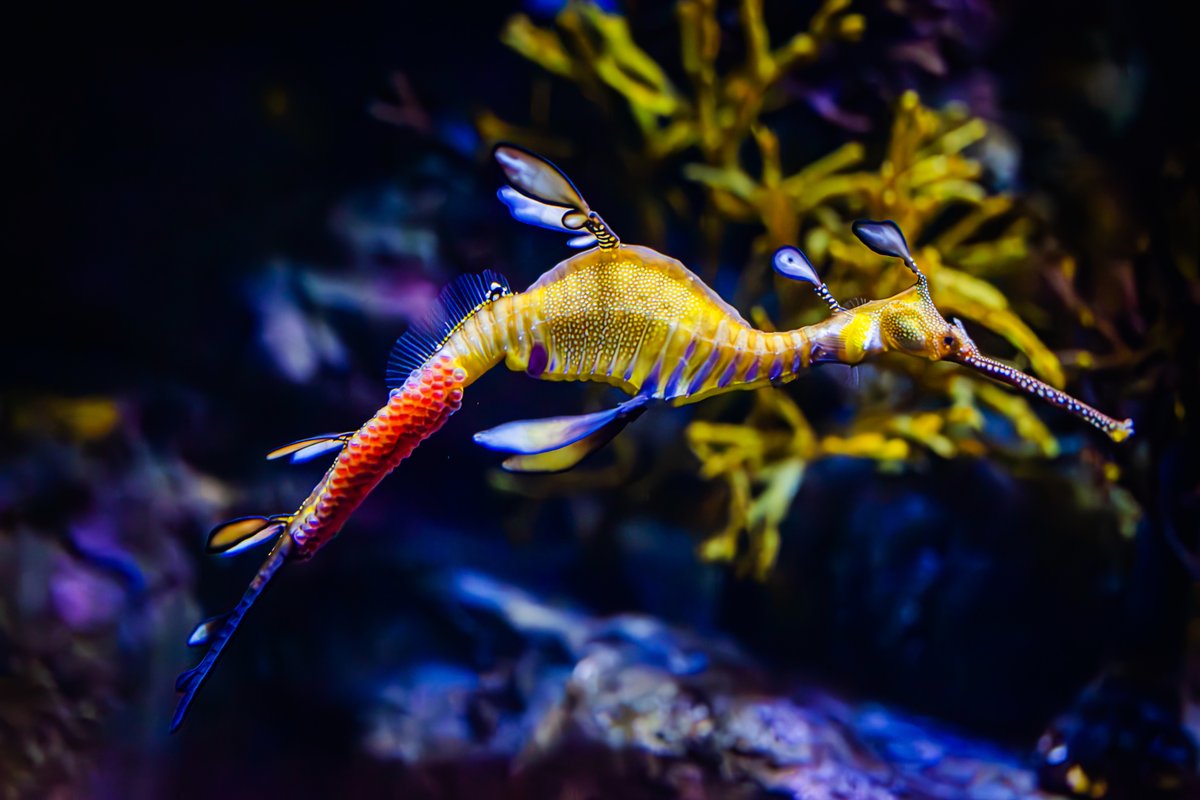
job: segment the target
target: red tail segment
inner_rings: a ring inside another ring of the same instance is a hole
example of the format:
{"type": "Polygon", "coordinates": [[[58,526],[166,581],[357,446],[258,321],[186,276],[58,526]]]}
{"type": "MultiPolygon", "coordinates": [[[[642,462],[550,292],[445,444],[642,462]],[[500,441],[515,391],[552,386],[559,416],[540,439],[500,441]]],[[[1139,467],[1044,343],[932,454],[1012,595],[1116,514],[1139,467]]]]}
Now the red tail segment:
{"type": "Polygon", "coordinates": [[[174,731],[180,725],[197,692],[245,615],[286,560],[307,558],[334,537],[361,502],[380,481],[460,408],[467,375],[449,356],[439,354],[411,372],[403,384],[391,392],[388,403],[348,440],[327,473],[289,522],[237,606],[211,636],[206,629],[196,643],[207,641],[209,648],[198,665],[179,676],[176,689],[182,693],[170,730],[174,731]]]}
{"type": "Polygon", "coordinates": [[[322,483],[302,508],[292,534],[297,544],[296,557],[308,558],[333,537],[369,492],[425,439],[441,428],[449,416],[460,408],[467,375],[449,356],[440,355],[413,371],[402,386],[392,391],[388,403],[347,441],[322,483]]]}

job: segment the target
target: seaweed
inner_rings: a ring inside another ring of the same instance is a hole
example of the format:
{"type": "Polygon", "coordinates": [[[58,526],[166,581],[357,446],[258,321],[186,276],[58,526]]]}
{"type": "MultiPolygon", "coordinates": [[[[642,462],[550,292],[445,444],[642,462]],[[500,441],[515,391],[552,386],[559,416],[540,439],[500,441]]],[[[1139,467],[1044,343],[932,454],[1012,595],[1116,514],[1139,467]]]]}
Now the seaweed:
{"type": "MultiPolygon", "coordinates": [[[[776,129],[796,130],[802,95],[785,84],[838,47],[855,46],[871,21],[848,0],[822,2],[804,29],[773,45],[761,0],[744,0],[737,5],[737,24],[721,25],[718,3],[696,0],[677,3],[678,62],[659,64],[635,40],[629,18],[587,2],[568,2],[547,27],[522,14],[510,18],[501,35],[504,43],[542,68],[573,83],[612,120],[614,106],[622,107],[637,136],[618,139],[624,165],[674,175],[664,200],[639,200],[637,207],[650,234],[663,226],[661,205],[680,202],[689,184],[702,187],[704,199],[697,226],[711,262],[722,260],[721,242],[732,229],[756,232],[736,256],[738,297],[762,302],[751,312],[760,327],[790,327],[812,321],[820,311],[800,289],[769,281],[768,254],[778,246],[798,242],[825,272],[838,297],[881,297],[900,289],[909,277],[854,241],[849,224],[854,218],[895,219],[909,234],[940,309],[1008,342],[1020,364],[1058,388],[1066,383],[1065,363],[1022,318],[1045,320],[1063,309],[1045,310],[1034,299],[1039,271],[1057,276],[1061,296],[1074,263],[1069,255],[1047,243],[1037,216],[1018,195],[993,190],[986,159],[1008,139],[958,102],[930,108],[913,89],[902,91],[892,103],[888,135],[851,140],[791,171],[789,143],[776,129]],[[774,293],[779,299],[775,326],[763,307],[774,293]],[[681,72],[687,81],[678,85],[670,76],[681,72]]],[[[977,376],[947,366],[894,360],[863,369],[852,414],[812,420],[786,392],[760,392],[748,417],[732,421],[694,420],[686,436],[702,477],[723,483],[728,496],[728,521],[698,549],[706,560],[736,561],[740,571],[765,578],[777,558],[780,524],[803,482],[806,464],[832,455],[871,459],[890,471],[930,458],[1050,459],[1060,455],[1064,446],[1026,401],[977,376]]],[[[1116,357],[1100,357],[1080,347],[1069,352],[1071,368],[1113,363],[1129,350],[1109,334],[1116,357]]],[[[478,123],[484,137],[512,136],[530,142],[531,133],[485,114],[478,123]]],[[[1069,294],[1070,313],[1112,334],[1111,326],[1077,294],[1069,294]]]]}

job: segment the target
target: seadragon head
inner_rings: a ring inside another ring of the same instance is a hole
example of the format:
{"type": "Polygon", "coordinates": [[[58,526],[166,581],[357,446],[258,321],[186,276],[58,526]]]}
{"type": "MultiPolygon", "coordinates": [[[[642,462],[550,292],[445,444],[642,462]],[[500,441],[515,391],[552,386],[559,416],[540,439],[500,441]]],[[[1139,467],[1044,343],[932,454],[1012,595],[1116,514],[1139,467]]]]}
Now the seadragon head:
{"type": "MultiPolygon", "coordinates": [[[[878,254],[901,259],[918,278],[915,285],[889,298],[866,303],[847,309],[839,306],[826,324],[834,335],[828,339],[836,344],[829,360],[856,363],[869,356],[895,351],[933,361],[948,360],[964,365],[1031,396],[1037,397],[1063,409],[1099,429],[1118,443],[1134,433],[1133,420],[1115,420],[1083,402],[1011,366],[982,354],[959,320],[947,321],[936,307],[930,295],[928,280],[915,263],[901,229],[892,221],[859,220],[853,224],[853,231],[862,243],[878,254]]],[[[776,254],[776,270],[785,275],[812,283],[820,294],[828,292],[802,254],[793,248],[784,248],[776,254]],[[796,253],[808,270],[797,269],[796,253]]]]}

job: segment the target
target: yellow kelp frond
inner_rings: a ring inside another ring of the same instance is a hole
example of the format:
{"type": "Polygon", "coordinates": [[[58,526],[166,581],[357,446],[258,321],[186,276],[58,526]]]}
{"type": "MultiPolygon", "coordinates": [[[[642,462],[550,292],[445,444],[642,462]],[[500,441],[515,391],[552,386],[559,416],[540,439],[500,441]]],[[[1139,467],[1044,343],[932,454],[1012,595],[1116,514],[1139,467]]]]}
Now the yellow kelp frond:
{"type": "Polygon", "coordinates": [[[736,561],[741,572],[764,578],[774,564],[780,542],[779,527],[801,485],[805,463],[819,455],[819,446],[812,429],[799,407],[783,392],[764,391],[756,393],[753,409],[745,425],[696,421],[687,427],[688,445],[700,461],[702,477],[724,481],[729,492],[729,515],[725,526],[700,546],[699,555],[707,561],[736,561]]]}
{"type": "MultiPolygon", "coordinates": [[[[1033,372],[1053,386],[1061,388],[1065,380],[1059,359],[1036,335],[1021,318],[1010,309],[1007,299],[994,286],[965,272],[946,266],[929,273],[937,275],[934,291],[935,302],[945,314],[975,321],[1003,337],[1029,359],[1033,372]]],[[[935,257],[927,257],[924,263],[941,261],[935,257]]]]}
{"type": "Polygon", "coordinates": [[[754,177],[735,164],[726,168],[694,163],[685,168],[685,176],[708,186],[721,213],[736,221],[760,223],[766,230],[757,247],[762,253],[796,240],[805,228],[804,250],[818,263],[832,256],[837,268],[829,276],[845,288],[843,296],[879,297],[897,291],[910,279],[906,273],[889,268],[884,260],[859,244],[852,236],[849,223],[856,218],[894,219],[920,247],[916,260],[930,278],[935,303],[947,314],[977,323],[1006,339],[1029,363],[1034,372],[1054,386],[1063,386],[1064,376],[1058,359],[1010,307],[1006,297],[982,276],[999,277],[1023,267],[1030,257],[1026,241],[1032,225],[1018,215],[1010,197],[990,195],[980,180],[982,165],[964,151],[987,135],[986,126],[954,104],[938,112],[921,104],[917,95],[908,91],[899,101],[885,157],[875,169],[861,169],[865,148],[859,143],[845,145],[789,176],[780,177],[778,141],[765,127],[754,130],[762,162],[761,176],[754,177]],[[982,230],[1001,231],[985,241],[977,238],[982,230]]]}
{"type": "Polygon", "coordinates": [[[7,404],[10,423],[14,432],[21,433],[33,430],[61,436],[72,441],[83,443],[104,439],[116,429],[122,418],[122,411],[117,399],[105,396],[68,397],[49,395],[10,398],[7,404]]]}
{"type": "Polygon", "coordinates": [[[707,561],[734,561],[740,572],[764,579],[775,562],[781,542],[779,528],[802,484],[807,464],[823,457],[836,455],[873,459],[885,466],[902,463],[910,457],[910,446],[901,438],[871,430],[853,431],[845,435],[817,436],[802,411],[787,393],[779,391],[761,391],[755,394],[754,406],[745,424],[736,424],[695,421],[687,429],[688,445],[699,461],[701,476],[725,483],[729,497],[729,515],[723,528],[700,544],[699,555],[707,561]]]}
{"type": "Polygon", "coordinates": [[[549,27],[540,27],[522,13],[509,18],[500,37],[507,46],[550,72],[573,81],[593,101],[604,107],[613,94],[623,100],[643,139],[646,154],[653,162],[697,145],[709,163],[729,166],[736,161],[737,151],[764,109],[779,102],[772,91],[780,80],[799,67],[817,60],[824,45],[837,41],[856,41],[862,36],[866,23],[861,15],[847,12],[851,0],[826,0],[810,20],[808,28],[773,46],[764,17],[762,0],[740,0],[739,21],[744,42],[745,60],[721,73],[716,65],[722,42],[715,0],[682,0],[676,4],[682,70],[691,85],[686,89],[676,88],[667,76],[668,70],[651,58],[634,39],[625,17],[588,2],[568,2],[549,27]]]}
{"type": "Polygon", "coordinates": [[[575,65],[564,44],[557,32],[539,27],[525,14],[517,14],[509,19],[500,36],[502,42],[524,57],[536,63],[547,71],[569,78],[575,78],[575,65]]]}
{"type": "Polygon", "coordinates": [[[607,12],[590,3],[567,3],[555,19],[557,30],[539,27],[523,13],[509,19],[501,35],[504,44],[551,72],[575,81],[595,100],[602,100],[597,94],[605,87],[623,98],[639,126],[646,134],[658,128],[660,118],[669,118],[679,112],[681,100],[662,68],[634,42],[626,20],[623,16],[607,12]]]}
{"type": "MultiPolygon", "coordinates": [[[[958,104],[930,108],[911,90],[896,99],[890,125],[834,147],[817,159],[797,165],[796,144],[779,134],[797,129],[787,117],[811,96],[784,89],[782,83],[840,47],[853,47],[876,12],[844,0],[825,0],[800,31],[772,28],[761,0],[739,0],[736,19],[714,0],[681,0],[675,4],[680,64],[656,63],[635,39],[636,26],[587,2],[568,3],[552,23],[541,27],[522,15],[508,21],[504,42],[557,77],[566,78],[602,110],[618,168],[630,172],[624,181],[643,232],[664,237],[668,211],[686,223],[711,256],[710,267],[739,260],[725,253],[732,224],[744,226],[756,237],[741,262],[737,296],[749,307],[772,295],[779,300],[774,325],[756,308],[753,322],[764,330],[785,330],[815,322],[829,313],[804,290],[772,277],[770,253],[787,244],[802,247],[834,296],[844,304],[892,295],[913,284],[913,274],[862,246],[851,231],[854,219],[894,220],[904,231],[938,308],[979,334],[982,346],[1060,388],[1074,372],[1136,358],[1113,326],[1076,288],[1073,259],[1039,231],[1040,223],[1017,198],[994,190],[984,165],[990,151],[1004,152],[1007,136],[958,104]],[[1056,354],[1038,332],[1063,315],[1096,332],[1108,355],[1076,348],[1056,354]],[[702,188],[702,206],[695,209],[688,185],[702,188]],[[1057,301],[1055,308],[1038,306],[1043,294],[1057,301]]],[[[780,545],[779,532],[811,463],[827,456],[865,458],[892,472],[929,458],[1054,458],[1060,445],[1026,398],[953,364],[895,358],[860,368],[852,387],[838,388],[854,413],[820,419],[815,429],[786,391],[759,391],[746,419],[696,420],[686,430],[701,475],[725,488],[729,512],[699,549],[703,559],[735,562],[740,571],[762,577],[772,567],[780,545]]],[[[489,116],[483,136],[524,139],[524,134],[489,116]]]]}
{"type": "Polygon", "coordinates": [[[1057,456],[1059,452],[1058,442],[1028,404],[1027,399],[994,384],[980,382],[973,388],[980,403],[1000,413],[1013,425],[1017,438],[1036,446],[1038,455],[1049,458],[1057,456]]]}

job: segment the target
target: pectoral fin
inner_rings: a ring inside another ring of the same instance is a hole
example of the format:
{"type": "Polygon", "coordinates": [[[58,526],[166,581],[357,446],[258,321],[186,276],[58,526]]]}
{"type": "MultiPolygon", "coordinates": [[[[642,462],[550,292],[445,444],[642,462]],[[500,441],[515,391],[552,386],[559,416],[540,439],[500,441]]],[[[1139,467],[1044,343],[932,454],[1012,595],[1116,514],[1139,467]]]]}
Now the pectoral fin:
{"type": "MultiPolygon", "coordinates": [[[[509,466],[510,462],[525,463],[557,463],[561,460],[569,463],[552,469],[567,469],[588,453],[601,446],[643,411],[649,396],[637,396],[609,410],[582,415],[510,422],[475,434],[474,441],[491,449],[514,453],[524,456],[533,456],[554,454],[557,458],[540,461],[518,458],[505,461],[506,468],[518,469],[509,466]],[[590,447],[576,448],[583,450],[572,461],[568,455],[558,452],[603,433],[608,437],[599,439],[590,447]],[[606,429],[610,426],[616,426],[611,432],[606,429]]],[[[521,471],[553,471],[548,469],[539,468],[534,470],[521,469],[521,471]]]]}
{"type": "Polygon", "coordinates": [[[501,465],[504,469],[513,472],[542,473],[560,472],[571,469],[590,454],[600,449],[610,441],[641,413],[643,409],[639,409],[629,415],[615,419],[588,436],[564,447],[539,454],[510,456],[501,465]]]}

